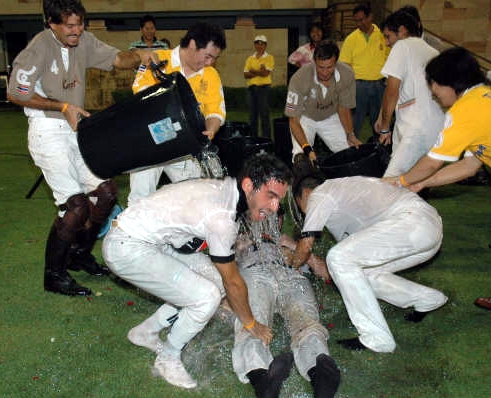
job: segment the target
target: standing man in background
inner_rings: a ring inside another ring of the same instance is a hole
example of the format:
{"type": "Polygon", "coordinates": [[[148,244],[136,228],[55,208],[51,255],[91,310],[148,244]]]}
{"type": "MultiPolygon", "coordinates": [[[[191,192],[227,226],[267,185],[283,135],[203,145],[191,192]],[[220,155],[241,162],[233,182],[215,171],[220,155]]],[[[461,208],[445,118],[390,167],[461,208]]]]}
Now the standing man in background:
{"type": "Polygon", "coordinates": [[[255,53],[247,58],[244,68],[244,77],[247,83],[248,91],[249,115],[251,132],[252,136],[258,137],[258,119],[260,116],[261,124],[262,137],[271,138],[269,112],[269,94],[272,81],[271,74],[274,68],[274,57],[266,52],[267,43],[267,39],[265,35],[257,35],[254,40],[255,53]]]}
{"type": "Polygon", "coordinates": [[[157,40],[156,35],[156,23],[155,18],[151,15],[147,14],[140,19],[140,23],[141,39],[137,41],[132,42],[129,47],[130,50],[137,49],[167,49],[170,47],[163,41],[157,40]]]}
{"type": "Polygon", "coordinates": [[[438,135],[444,124],[444,115],[439,104],[434,100],[425,78],[425,67],[429,60],[438,55],[438,51],[429,45],[420,37],[417,22],[411,15],[403,11],[398,10],[387,17],[382,26],[383,33],[392,50],[381,72],[387,77],[387,83],[379,116],[374,127],[376,132],[380,134],[380,142],[388,144],[392,141],[392,152],[389,164],[385,172],[384,177],[398,176],[407,171],[434,145],[438,135]],[[395,121],[393,133],[390,128],[392,117],[395,112],[395,121]]]}
{"type": "MultiPolygon", "coordinates": [[[[200,109],[204,116],[206,129],[203,133],[211,140],[224,122],[226,114],[222,83],[217,71],[211,66],[218,58],[222,50],[226,49],[226,41],[224,31],[220,26],[203,23],[198,23],[190,28],[186,34],[181,40],[180,45],[171,50],[156,50],[155,52],[163,65],[160,70],[167,74],[174,72],[180,72],[187,80],[199,104],[200,109]]],[[[187,160],[172,162],[163,166],[155,167],[136,172],[130,174],[130,193],[128,199],[129,206],[137,199],[147,196],[155,191],[163,170],[167,175],[172,183],[191,178],[201,178],[201,167],[192,159],[187,160]]],[[[142,64],[137,73],[132,87],[134,94],[160,82],[153,74],[151,70],[142,64]]]]}
{"type": "Polygon", "coordinates": [[[358,28],[346,37],[341,49],[339,60],[351,66],[354,70],[356,81],[356,107],[353,112],[353,119],[354,131],[358,139],[367,112],[370,118],[370,125],[373,129],[374,124],[377,119],[382,102],[385,85],[381,70],[386,60],[390,50],[386,45],[383,35],[377,26],[372,23],[372,14],[370,5],[366,4],[360,4],[353,9],[353,18],[357,24],[358,28]]]}
{"type": "Polygon", "coordinates": [[[131,69],[157,59],[153,52],[138,50],[122,52],[100,41],[91,33],[84,31],[86,9],[79,0],[43,0],[43,7],[46,29],[35,36],[14,61],[8,95],[10,101],[22,107],[29,120],[28,141],[29,151],[36,165],[41,168],[45,179],[52,190],[58,212],[48,237],[45,256],[44,290],[69,295],[91,295],[91,290],[78,284],[66,270],[82,270],[99,277],[110,271],[97,263],[91,253],[100,229],[116,203],[117,191],[116,184],[111,180],[101,180],[90,171],[83,160],[78,146],[76,129],[79,119],[91,115],[83,108],[85,97],[85,75],[88,68],[110,70],[114,68],[131,69]]]}

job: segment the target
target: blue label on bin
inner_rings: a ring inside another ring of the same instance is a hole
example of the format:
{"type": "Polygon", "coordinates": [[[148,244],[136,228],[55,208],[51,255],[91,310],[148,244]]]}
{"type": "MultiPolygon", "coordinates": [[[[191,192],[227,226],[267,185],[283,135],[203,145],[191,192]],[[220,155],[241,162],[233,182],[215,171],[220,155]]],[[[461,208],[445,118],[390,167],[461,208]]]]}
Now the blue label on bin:
{"type": "Polygon", "coordinates": [[[158,145],[169,141],[177,137],[176,126],[177,125],[173,124],[171,118],[166,118],[161,120],[154,123],[148,125],[149,130],[155,143],[158,145]]]}

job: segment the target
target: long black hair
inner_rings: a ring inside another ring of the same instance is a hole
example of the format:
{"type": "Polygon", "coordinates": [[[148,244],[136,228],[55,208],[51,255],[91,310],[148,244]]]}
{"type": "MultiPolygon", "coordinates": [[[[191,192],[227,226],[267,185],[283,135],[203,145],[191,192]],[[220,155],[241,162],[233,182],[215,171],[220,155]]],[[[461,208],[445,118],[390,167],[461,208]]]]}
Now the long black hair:
{"type": "Polygon", "coordinates": [[[430,61],[427,65],[425,70],[426,74],[426,79],[429,85],[434,82],[440,85],[451,87],[457,95],[461,94],[465,90],[478,84],[488,82],[476,59],[469,51],[462,47],[454,47],[444,51],[430,61]]]}

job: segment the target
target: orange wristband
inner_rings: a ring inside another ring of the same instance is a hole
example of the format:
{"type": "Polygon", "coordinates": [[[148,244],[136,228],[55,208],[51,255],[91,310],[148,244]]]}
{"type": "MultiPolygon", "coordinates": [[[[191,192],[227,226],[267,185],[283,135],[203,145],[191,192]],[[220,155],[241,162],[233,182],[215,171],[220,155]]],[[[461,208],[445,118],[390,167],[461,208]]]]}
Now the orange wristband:
{"type": "Polygon", "coordinates": [[[410,185],[410,184],[407,183],[404,178],[403,175],[400,175],[399,178],[399,180],[402,186],[406,187],[410,185]]]}
{"type": "Polygon", "coordinates": [[[253,319],[249,324],[245,325],[244,324],[244,328],[248,330],[252,329],[255,326],[256,322],[256,321],[253,317],[253,319]]]}
{"type": "Polygon", "coordinates": [[[302,145],[302,149],[303,149],[308,146],[310,146],[310,145],[308,142],[302,145]]]}
{"type": "Polygon", "coordinates": [[[67,109],[69,104],[68,103],[64,103],[64,104],[61,109],[61,113],[64,113],[67,109]]]}

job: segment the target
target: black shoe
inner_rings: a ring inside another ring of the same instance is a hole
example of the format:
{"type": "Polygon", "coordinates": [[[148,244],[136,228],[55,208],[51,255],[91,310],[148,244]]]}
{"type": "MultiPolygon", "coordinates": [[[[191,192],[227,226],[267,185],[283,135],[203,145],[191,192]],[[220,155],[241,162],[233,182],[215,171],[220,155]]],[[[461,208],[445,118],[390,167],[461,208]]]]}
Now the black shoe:
{"type": "Polygon", "coordinates": [[[426,316],[429,313],[427,312],[421,312],[414,310],[413,311],[404,315],[405,320],[412,322],[417,323],[421,322],[426,316]]]}
{"type": "Polygon", "coordinates": [[[354,338],[348,339],[337,340],[337,343],[341,345],[345,348],[352,350],[357,350],[357,351],[361,350],[365,350],[367,347],[364,346],[360,341],[358,337],[354,338]]]}
{"type": "Polygon", "coordinates": [[[109,268],[101,265],[97,263],[94,256],[90,253],[83,252],[79,251],[73,251],[70,256],[67,267],[69,270],[78,271],[83,270],[88,273],[95,276],[101,276],[108,275],[110,272],[109,268]]]}
{"type": "Polygon", "coordinates": [[[247,377],[249,378],[250,382],[253,387],[258,398],[278,398],[283,381],[288,377],[293,363],[293,354],[289,352],[275,357],[271,363],[268,369],[255,369],[247,373],[247,377]]]}
{"type": "Polygon", "coordinates": [[[44,277],[44,289],[47,291],[58,293],[71,296],[79,295],[80,296],[87,296],[92,294],[91,290],[78,284],[66,271],[62,272],[55,272],[47,270],[46,269],[44,277]]]}
{"type": "Polygon", "coordinates": [[[333,398],[340,384],[340,371],[332,357],[325,354],[319,354],[316,359],[316,366],[312,367],[308,372],[314,392],[314,398],[333,398]]]}

